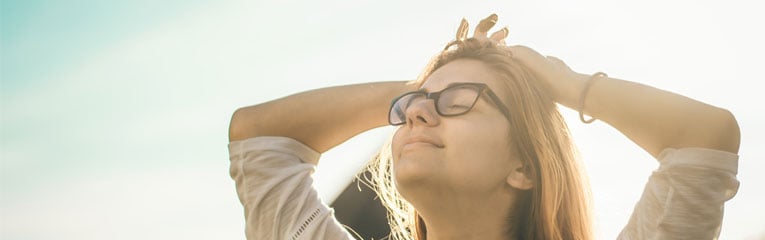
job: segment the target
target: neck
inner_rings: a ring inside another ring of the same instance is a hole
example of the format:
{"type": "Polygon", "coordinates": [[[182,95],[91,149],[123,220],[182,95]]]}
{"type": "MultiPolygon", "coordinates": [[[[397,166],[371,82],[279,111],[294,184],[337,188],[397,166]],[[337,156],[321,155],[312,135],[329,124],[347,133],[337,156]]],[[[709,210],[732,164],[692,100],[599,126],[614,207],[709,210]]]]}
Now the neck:
{"type": "Polygon", "coordinates": [[[428,225],[427,240],[450,240],[454,239],[467,240],[477,239],[488,240],[500,240],[509,239],[510,233],[488,229],[482,230],[472,229],[476,226],[454,226],[446,228],[440,228],[442,227],[428,225]]]}
{"type": "Polygon", "coordinates": [[[494,196],[489,198],[467,199],[462,199],[448,198],[452,200],[448,202],[441,201],[428,201],[432,203],[422,208],[417,208],[427,227],[427,231],[426,236],[428,240],[473,239],[493,240],[494,239],[508,239],[514,235],[510,226],[512,199],[507,196],[494,196]],[[437,202],[440,204],[431,204],[437,202]]]}

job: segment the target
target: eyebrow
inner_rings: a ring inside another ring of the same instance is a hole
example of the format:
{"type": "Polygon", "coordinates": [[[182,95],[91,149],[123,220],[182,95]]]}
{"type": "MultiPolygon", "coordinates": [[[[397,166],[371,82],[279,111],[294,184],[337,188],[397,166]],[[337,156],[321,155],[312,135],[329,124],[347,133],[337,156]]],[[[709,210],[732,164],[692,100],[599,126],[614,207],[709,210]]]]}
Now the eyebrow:
{"type": "MultiPolygon", "coordinates": [[[[438,91],[443,91],[443,90],[453,86],[455,85],[469,83],[467,84],[478,83],[476,82],[452,82],[440,90],[438,91]]],[[[428,91],[427,88],[423,87],[422,87],[417,90],[418,91],[423,91],[427,93],[429,93],[432,91],[428,91]]]]}

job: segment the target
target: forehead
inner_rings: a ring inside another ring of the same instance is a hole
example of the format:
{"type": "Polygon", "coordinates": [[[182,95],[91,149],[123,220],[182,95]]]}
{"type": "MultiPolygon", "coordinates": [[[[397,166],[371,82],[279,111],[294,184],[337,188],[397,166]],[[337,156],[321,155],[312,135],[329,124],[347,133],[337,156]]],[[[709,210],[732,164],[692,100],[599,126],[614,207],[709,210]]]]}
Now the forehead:
{"type": "Polygon", "coordinates": [[[447,87],[449,84],[457,82],[471,82],[487,84],[490,88],[496,92],[501,89],[496,84],[496,76],[491,72],[493,71],[480,61],[471,59],[459,59],[450,62],[434,71],[426,80],[422,86],[422,88],[429,92],[439,91],[447,87]]]}

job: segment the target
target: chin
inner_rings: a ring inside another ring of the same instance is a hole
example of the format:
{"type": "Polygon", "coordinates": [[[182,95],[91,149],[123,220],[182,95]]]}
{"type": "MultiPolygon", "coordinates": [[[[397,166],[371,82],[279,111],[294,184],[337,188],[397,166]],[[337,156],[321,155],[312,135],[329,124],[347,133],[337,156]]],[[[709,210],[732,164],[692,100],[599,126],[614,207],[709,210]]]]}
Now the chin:
{"type": "Polygon", "coordinates": [[[420,188],[428,186],[428,180],[433,178],[436,173],[436,168],[433,164],[435,160],[420,158],[405,158],[398,159],[394,164],[393,176],[399,191],[403,194],[409,190],[417,191],[417,188],[420,188]]]}

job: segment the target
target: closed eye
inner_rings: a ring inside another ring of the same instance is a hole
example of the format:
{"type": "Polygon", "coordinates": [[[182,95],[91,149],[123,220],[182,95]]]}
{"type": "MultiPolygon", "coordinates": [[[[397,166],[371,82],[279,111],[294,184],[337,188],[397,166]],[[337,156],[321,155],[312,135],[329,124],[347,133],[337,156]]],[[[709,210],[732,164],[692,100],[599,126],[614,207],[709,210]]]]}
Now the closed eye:
{"type": "Polygon", "coordinates": [[[449,108],[452,109],[468,109],[471,107],[466,105],[465,105],[453,104],[455,105],[450,105],[449,108]]]}

